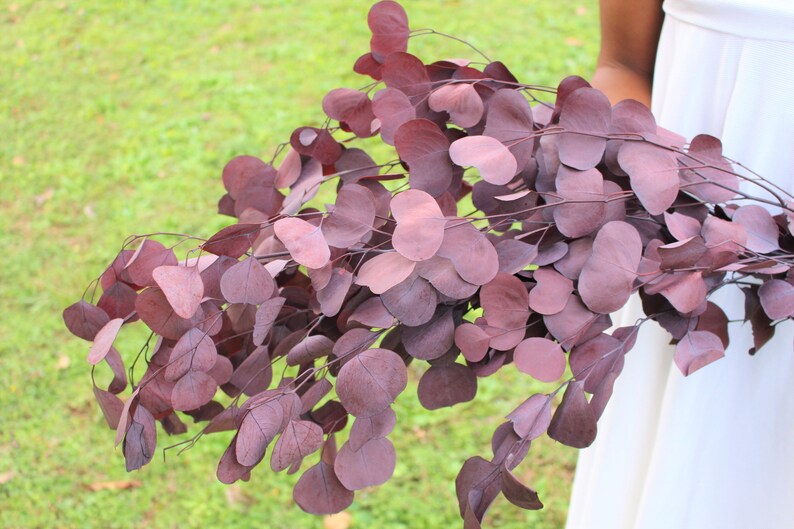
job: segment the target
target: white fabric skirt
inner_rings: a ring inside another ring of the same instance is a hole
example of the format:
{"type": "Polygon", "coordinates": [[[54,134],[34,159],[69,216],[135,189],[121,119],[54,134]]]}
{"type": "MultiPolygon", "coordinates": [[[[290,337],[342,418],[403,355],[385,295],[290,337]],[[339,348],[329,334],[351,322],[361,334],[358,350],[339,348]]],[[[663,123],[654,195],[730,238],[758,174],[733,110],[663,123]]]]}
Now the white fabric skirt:
{"type": "MultiPolygon", "coordinates": [[[[749,324],[731,323],[731,344],[724,358],[685,378],[672,362],[673,348],[668,334],[651,321],[644,325],[600,423],[596,443],[580,453],[566,528],[570,529],[789,529],[794,525],[794,326],[790,321],[777,326],[776,337],[752,357],[747,353],[753,343],[749,324]]],[[[778,41],[741,37],[688,21],[665,3],[667,13],[659,47],[653,93],[653,109],[659,124],[689,138],[703,132],[722,138],[725,154],[790,191],[794,190],[794,23],[790,40],[778,41]]],[[[725,287],[711,298],[733,319],[743,319],[743,295],[734,287],[725,287]]],[[[614,318],[616,325],[629,325],[642,315],[637,296],[614,318]]]]}

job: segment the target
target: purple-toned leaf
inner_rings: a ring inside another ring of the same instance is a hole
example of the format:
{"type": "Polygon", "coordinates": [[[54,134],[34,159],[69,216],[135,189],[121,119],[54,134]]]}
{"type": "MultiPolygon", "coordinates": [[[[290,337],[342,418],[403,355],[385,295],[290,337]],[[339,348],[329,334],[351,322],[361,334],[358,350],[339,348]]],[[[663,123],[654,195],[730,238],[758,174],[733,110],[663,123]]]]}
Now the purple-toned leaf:
{"type": "Polygon", "coordinates": [[[506,499],[515,505],[523,509],[530,510],[538,510],[543,508],[543,504],[540,500],[537,492],[520,482],[507,468],[503,468],[501,474],[501,489],[506,499]]]}
{"type": "Polygon", "coordinates": [[[187,267],[183,266],[161,266],[153,270],[152,275],[155,282],[161,289],[177,315],[186,319],[191,318],[197,311],[204,295],[204,287],[198,266],[187,267]]]}
{"type": "Polygon", "coordinates": [[[451,83],[443,85],[432,92],[429,98],[428,102],[431,109],[438,112],[448,112],[452,122],[462,128],[470,128],[478,124],[483,116],[484,106],[482,99],[471,83],[451,83]]]}
{"type": "Polygon", "coordinates": [[[260,346],[253,350],[239,366],[235,369],[229,382],[245,394],[249,396],[256,395],[264,391],[269,387],[272,380],[272,370],[271,363],[272,361],[267,348],[260,346]]]}
{"type": "Polygon", "coordinates": [[[88,341],[93,341],[98,332],[111,320],[105,311],[82,300],[66,308],[63,313],[63,319],[66,326],[73,335],[88,341]]]}
{"type": "Polygon", "coordinates": [[[420,277],[414,272],[405,280],[382,294],[381,299],[388,311],[403,324],[415,327],[426,323],[432,319],[438,299],[435,289],[424,279],[420,277]]]}
{"type": "Polygon", "coordinates": [[[249,223],[250,224],[236,224],[228,226],[222,229],[203,244],[201,246],[202,249],[212,254],[230,257],[236,260],[247,252],[252,246],[257,237],[259,236],[263,229],[261,225],[249,223]]]}
{"type": "Polygon", "coordinates": [[[302,165],[300,155],[298,152],[291,148],[287,152],[278,169],[274,184],[275,187],[282,188],[291,187],[298,179],[301,173],[302,165]]]}
{"type": "Polygon", "coordinates": [[[499,467],[491,462],[477,456],[466,460],[455,480],[456,492],[462,517],[466,511],[467,507],[472,507],[472,517],[479,507],[483,506],[483,511],[495,498],[500,490],[499,467]]]}
{"type": "Polygon", "coordinates": [[[332,165],[340,156],[342,152],[341,145],[333,138],[328,130],[309,127],[302,127],[295,130],[291,135],[290,142],[292,148],[302,155],[309,156],[317,160],[321,165],[332,165]]]}
{"type": "Polygon", "coordinates": [[[99,330],[94,339],[94,341],[88,354],[87,361],[93,365],[96,365],[104,359],[110,350],[117,336],[119,331],[124,323],[124,319],[118,318],[110,320],[99,330]]]}
{"type": "Polygon", "coordinates": [[[262,345],[273,326],[286,300],[281,297],[276,297],[263,302],[256,311],[256,322],[253,331],[253,340],[256,345],[262,345]]]}
{"type": "Polygon", "coordinates": [[[562,101],[559,124],[566,132],[560,135],[558,143],[560,161],[564,164],[579,170],[585,170],[595,167],[602,159],[607,141],[605,135],[609,132],[611,121],[611,105],[604,94],[594,88],[584,87],[572,92],[562,101]]]}
{"type": "Polygon", "coordinates": [[[393,52],[383,62],[383,67],[381,71],[383,80],[387,87],[399,90],[408,96],[414,106],[421,104],[431,88],[430,81],[425,67],[421,60],[409,53],[393,52]]]}
{"type": "Polygon", "coordinates": [[[280,472],[299,462],[319,449],[323,443],[323,433],[321,427],[313,422],[301,420],[290,421],[274,447],[271,457],[271,467],[273,471],[280,472]]]}
{"type": "Polygon", "coordinates": [[[309,268],[321,268],[330,260],[330,250],[320,228],[304,220],[297,218],[284,218],[279,220],[274,224],[275,234],[286,247],[295,261],[309,268]]]}
{"type": "Polygon", "coordinates": [[[420,277],[429,281],[432,286],[442,294],[454,299],[465,299],[476,293],[478,286],[467,282],[462,279],[458,273],[450,260],[439,256],[436,256],[428,260],[417,263],[416,272],[420,277]]]}
{"type": "Polygon", "coordinates": [[[358,328],[349,330],[338,339],[332,351],[333,355],[341,359],[343,363],[359,353],[368,349],[378,338],[379,334],[366,329],[362,329],[358,328]]]}
{"type": "Polygon", "coordinates": [[[272,186],[277,172],[270,165],[255,157],[246,155],[236,157],[227,163],[223,170],[222,178],[224,186],[229,192],[230,196],[236,200],[249,191],[253,187],[257,187],[272,186]]]}
{"type": "Polygon", "coordinates": [[[479,230],[472,225],[468,219],[452,219],[447,222],[441,245],[437,252],[438,256],[449,259],[462,279],[467,282],[476,285],[484,285],[493,279],[499,270],[499,257],[491,241],[479,230]]]}
{"type": "Polygon", "coordinates": [[[529,292],[529,307],[536,312],[546,315],[555,314],[563,310],[573,289],[573,282],[553,269],[544,267],[534,271],[533,277],[537,283],[535,287],[529,292]]]}
{"type": "Polygon", "coordinates": [[[700,234],[701,228],[701,223],[696,219],[682,213],[677,212],[669,213],[664,211],[664,219],[665,225],[670,232],[676,239],[680,241],[700,234]]]}
{"type": "Polygon", "coordinates": [[[687,376],[701,368],[723,357],[725,353],[721,340],[718,336],[708,331],[699,331],[695,330],[687,333],[676,346],[674,357],[674,361],[683,374],[687,376]]]}
{"type": "Polygon", "coordinates": [[[221,277],[220,288],[225,299],[230,303],[244,303],[254,305],[259,305],[271,297],[275,289],[275,283],[270,275],[254,257],[249,257],[229,268],[221,277]]]}
{"type": "Polygon", "coordinates": [[[121,282],[115,282],[103,291],[102,295],[97,303],[97,307],[103,310],[111,319],[120,318],[124,319],[129,322],[134,321],[138,317],[131,317],[135,309],[135,301],[137,297],[137,292],[125,283],[121,282]]]}
{"type": "Polygon", "coordinates": [[[516,159],[507,147],[498,140],[489,136],[469,136],[457,140],[452,143],[449,149],[449,155],[454,163],[462,167],[474,166],[479,172],[481,177],[487,182],[498,185],[509,183],[518,172],[518,165],[516,159]]]}
{"type": "Polygon", "coordinates": [[[255,466],[264,456],[268,445],[281,430],[283,418],[283,408],[276,402],[270,401],[253,405],[244,416],[240,425],[235,446],[235,452],[238,462],[245,466],[255,466]]]}
{"type": "Polygon", "coordinates": [[[382,64],[374,59],[373,55],[370,53],[366,53],[359,57],[356,61],[353,68],[354,71],[362,75],[367,75],[378,81],[382,79],[382,64]]]}
{"type": "Polygon", "coordinates": [[[135,410],[132,421],[129,427],[124,438],[123,451],[126,462],[126,470],[129,472],[140,468],[150,462],[154,455],[156,444],[156,427],[155,420],[151,413],[142,406],[138,406],[135,410]]]}
{"type": "Polygon", "coordinates": [[[358,354],[342,367],[337,378],[336,388],[339,398],[349,413],[357,417],[365,417],[375,415],[381,412],[391,405],[396,397],[405,389],[407,382],[407,371],[401,358],[394,352],[384,349],[369,349],[358,354]]]}
{"type": "Polygon", "coordinates": [[[578,296],[571,295],[565,308],[557,314],[544,316],[544,322],[549,332],[565,350],[569,350],[575,344],[585,340],[587,336],[596,330],[595,325],[599,315],[587,309],[578,296]]]}
{"type": "Polygon", "coordinates": [[[219,481],[225,484],[231,484],[241,479],[247,479],[252,466],[246,466],[242,465],[237,461],[234,449],[239,436],[235,435],[220,460],[218,466],[216,474],[219,481]]]}
{"type": "Polygon", "coordinates": [[[162,291],[156,286],[145,290],[138,295],[135,306],[137,312],[141,319],[151,330],[167,339],[177,340],[189,329],[200,323],[204,316],[201,307],[191,319],[184,319],[175,314],[162,291]]]}
{"type": "Polygon", "coordinates": [[[147,286],[156,286],[152,273],[155,268],[165,265],[177,265],[177,260],[173,250],[165,247],[160,243],[156,241],[145,239],[137,249],[125,266],[125,270],[131,279],[136,285],[147,286]]]}
{"type": "Polygon", "coordinates": [[[673,204],[679,192],[678,164],[674,153],[668,150],[650,143],[638,141],[628,141],[620,149],[618,156],[618,162],[625,172],[629,175],[632,189],[644,207],[653,215],[660,215],[673,204]]]}
{"type": "Polygon", "coordinates": [[[366,93],[357,90],[346,88],[337,88],[328,93],[322,101],[322,109],[329,117],[347,125],[356,136],[363,138],[373,135],[372,122],[375,118],[372,109],[372,103],[366,93]]]}
{"type": "Polygon", "coordinates": [[[564,276],[572,280],[577,280],[587,260],[592,255],[593,240],[589,238],[581,238],[571,242],[568,246],[568,251],[566,255],[553,263],[554,268],[564,276]]]}
{"type": "Polygon", "coordinates": [[[373,225],[375,214],[374,196],[367,188],[354,184],[346,184],[338,192],[333,211],[324,220],[322,224],[322,231],[328,245],[340,248],[347,248],[355,244],[365,235],[371,231],[373,225]]]}
{"type": "Polygon", "coordinates": [[[548,430],[549,437],[574,448],[584,448],[591,445],[595,438],[597,429],[594,413],[587,400],[583,388],[583,382],[578,381],[569,383],[564,395],[562,402],[555,412],[548,430]]]}
{"type": "Polygon", "coordinates": [[[363,264],[359,270],[355,283],[361,285],[369,287],[374,294],[382,294],[403,281],[410,276],[416,266],[416,262],[396,252],[380,253],[363,264]]]}
{"type": "Polygon", "coordinates": [[[548,339],[537,337],[531,337],[524,340],[516,346],[514,354],[514,362],[519,370],[542,382],[552,382],[557,380],[563,375],[566,365],[566,356],[559,344],[548,339]]]}
{"type": "Polygon", "coordinates": [[[660,258],[660,268],[663,270],[672,270],[689,268],[695,266],[699,259],[706,253],[707,249],[703,240],[700,236],[694,236],[687,239],[664,245],[659,246],[657,250],[660,258]]]}
{"type": "Polygon", "coordinates": [[[324,461],[320,462],[306,470],[296,484],[293,493],[293,498],[296,504],[307,513],[318,515],[327,515],[341,512],[352,504],[354,497],[354,493],[344,487],[335,474],[334,467],[324,461]]]}
{"type": "Polygon", "coordinates": [[[770,253],[780,249],[778,241],[779,233],[778,227],[771,215],[765,208],[757,205],[746,205],[738,208],[733,214],[732,221],[743,226],[747,234],[746,246],[749,250],[760,253],[770,253]]]}
{"type": "Polygon", "coordinates": [[[369,27],[372,33],[370,44],[371,52],[374,59],[379,62],[383,62],[386,57],[393,52],[406,52],[409,33],[407,13],[399,3],[389,0],[382,0],[371,7],[367,18],[369,27]]]}
{"type": "Polygon", "coordinates": [[[334,465],[334,470],[339,480],[346,489],[357,490],[382,484],[389,480],[393,474],[396,461],[396,454],[393,444],[386,438],[371,439],[363,444],[358,451],[354,451],[348,442],[344,444],[337,455],[334,465]]]}
{"type": "Polygon", "coordinates": [[[515,276],[499,273],[492,281],[482,287],[480,291],[480,302],[485,314],[489,329],[487,331],[491,336],[490,346],[495,349],[504,351],[514,348],[524,338],[526,322],[530,314],[528,306],[528,294],[522,281],[515,276]]]}
{"type": "Polygon", "coordinates": [[[372,103],[373,107],[373,112],[381,124],[380,128],[381,136],[384,142],[390,145],[395,145],[395,135],[400,126],[409,121],[416,119],[416,110],[406,94],[399,90],[391,88],[387,88],[377,92],[373,97],[372,103]]]}
{"type": "Polygon", "coordinates": [[[418,385],[418,398],[423,407],[429,410],[433,410],[445,407],[450,407],[456,404],[471,401],[475,397],[477,389],[477,377],[471,369],[461,364],[453,363],[445,366],[431,366],[422,376],[418,385]]]}
{"type": "Polygon", "coordinates": [[[200,371],[188,371],[174,386],[171,399],[174,409],[178,411],[186,411],[196,409],[211,401],[215,394],[218,386],[215,380],[209,375],[200,371]]]}
{"type": "Polygon", "coordinates": [[[125,368],[123,360],[117,350],[112,346],[106,355],[105,359],[111,369],[113,374],[113,378],[108,387],[108,391],[113,394],[119,394],[126,388],[128,380],[127,379],[127,372],[125,368]]]}
{"type": "Polygon", "coordinates": [[[623,366],[623,356],[625,349],[623,342],[616,337],[605,334],[600,334],[579,344],[570,351],[569,360],[572,374],[578,380],[584,382],[584,391],[591,393],[595,393],[597,389],[611,373],[619,373],[623,366]]]}
{"type": "Polygon", "coordinates": [[[455,324],[450,309],[440,309],[428,323],[414,327],[404,327],[402,334],[402,341],[407,353],[418,360],[435,360],[447,352],[454,342],[455,324]]]}
{"type": "Polygon", "coordinates": [[[469,323],[464,323],[456,328],[454,338],[456,344],[465,358],[470,362],[479,362],[484,358],[488,351],[491,337],[487,334],[483,328],[477,325],[469,323]]]}
{"type": "Polygon", "coordinates": [[[216,347],[212,339],[204,332],[196,328],[192,328],[181,337],[172,350],[168,364],[165,370],[165,377],[168,382],[175,382],[181,378],[189,371],[196,371],[209,372],[216,363],[218,356],[216,347]]]}
{"type": "Polygon", "coordinates": [[[536,394],[530,397],[506,417],[512,422],[514,431],[520,438],[530,440],[540,437],[548,428],[551,421],[551,399],[548,395],[536,394]]]}
{"type": "Polygon", "coordinates": [[[534,122],[531,110],[527,101],[521,93],[512,89],[500,89],[489,100],[486,124],[483,134],[495,138],[506,145],[517,161],[517,167],[519,171],[523,170],[528,164],[533,155],[535,145],[534,132],[534,122]]]}
{"type": "Polygon", "coordinates": [[[437,125],[426,119],[414,119],[403,124],[397,129],[394,135],[394,144],[401,159],[409,165],[409,183],[414,190],[423,191],[437,197],[447,190],[452,180],[453,166],[450,157],[450,142],[437,125]]]}
{"type": "Polygon", "coordinates": [[[93,391],[98,404],[110,429],[117,430],[124,405],[123,401],[111,392],[103,390],[95,385],[93,391]]]}
{"type": "Polygon", "coordinates": [[[330,354],[334,346],[335,342],[323,335],[315,335],[307,337],[292,348],[287,355],[286,365],[295,366],[311,362],[314,360],[330,354]]]}
{"type": "Polygon", "coordinates": [[[758,290],[758,295],[760,299],[760,303],[764,311],[770,319],[775,320],[788,318],[794,315],[794,286],[789,282],[777,279],[773,279],[765,282],[758,290]]]}
{"type": "Polygon", "coordinates": [[[604,181],[600,172],[594,168],[583,171],[578,171],[561,165],[557,173],[556,182],[557,193],[565,202],[554,207],[553,214],[558,230],[564,235],[575,238],[590,234],[602,224],[605,218],[607,209],[604,192],[604,181]]]}
{"type": "MultiPolygon", "coordinates": [[[[707,295],[707,287],[703,279],[701,272],[677,272],[673,274],[666,274],[661,281],[664,282],[656,287],[663,287],[658,290],[680,313],[688,313],[693,311],[704,303],[707,295]]],[[[646,291],[649,291],[649,287],[646,287],[646,291]]]]}
{"type": "Polygon", "coordinates": [[[701,234],[709,248],[717,248],[722,251],[735,253],[742,251],[747,242],[747,233],[745,228],[740,224],[724,220],[710,214],[703,223],[701,234]]]}
{"type": "Polygon", "coordinates": [[[495,248],[499,259],[499,271],[508,274],[512,275],[522,270],[532,263],[538,254],[537,246],[513,239],[505,239],[496,244],[495,248]]]}
{"type": "Polygon", "coordinates": [[[739,178],[733,173],[730,164],[722,156],[722,145],[719,139],[709,135],[702,134],[693,138],[690,143],[687,155],[679,155],[678,159],[687,169],[682,169],[680,173],[681,187],[687,192],[707,202],[716,203],[726,202],[734,197],[739,187],[739,178]]]}
{"type": "Polygon", "coordinates": [[[396,415],[390,407],[380,413],[369,417],[362,417],[356,418],[351,428],[349,437],[347,442],[353,451],[358,451],[367,442],[374,439],[384,438],[393,430],[396,423],[396,415]]]}
{"type": "Polygon", "coordinates": [[[583,301],[589,309],[595,312],[606,314],[616,311],[624,306],[631,294],[642,254],[642,242],[636,228],[624,221],[612,221],[603,226],[598,232],[593,243],[592,254],[585,264],[579,277],[578,289],[583,301]]]}
{"type": "Polygon", "coordinates": [[[310,386],[300,397],[302,405],[301,404],[300,415],[307,413],[311,410],[321,401],[324,396],[328,394],[333,387],[331,383],[325,378],[323,378],[310,386]]]}
{"type": "Polygon", "coordinates": [[[353,311],[348,318],[348,325],[359,324],[366,327],[383,328],[383,329],[390,328],[394,323],[394,317],[383,304],[380,297],[376,296],[366,300],[353,311]]]}

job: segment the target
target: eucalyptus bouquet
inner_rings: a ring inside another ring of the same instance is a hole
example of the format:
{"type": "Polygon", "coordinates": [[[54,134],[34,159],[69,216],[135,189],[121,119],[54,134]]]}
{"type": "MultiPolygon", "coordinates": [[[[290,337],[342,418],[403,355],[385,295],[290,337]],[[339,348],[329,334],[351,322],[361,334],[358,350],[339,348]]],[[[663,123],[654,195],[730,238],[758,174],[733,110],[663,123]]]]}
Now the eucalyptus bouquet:
{"type": "Polygon", "coordinates": [[[236,433],[218,465],[217,476],[224,484],[247,479],[270,447],[269,465],[276,472],[303,472],[293,492],[296,504],[313,514],[337,513],[350,505],[357,490],[387,482],[395,468],[396,453],[388,437],[397,423],[391,405],[407,384],[406,366],[415,360],[428,364],[417,386],[420,403],[431,410],[475,399],[478,379],[513,367],[538,380],[559,383],[551,394],[516,395],[516,407],[492,436],[493,454],[466,460],[455,483],[465,527],[479,527],[487,508],[500,492],[518,508],[542,508],[537,493],[511,472],[527,456],[532,440],[544,434],[578,449],[593,443],[597,424],[641,324],[654,319],[672,335],[677,366],[687,375],[722,357],[728,342],[728,317],[708,298],[724,285],[743,289],[757,349],[770,339],[778,322],[794,316],[792,197],[765,180],[734,169],[716,138],[702,134],[689,141],[658,126],[648,108],[630,99],[615,105],[580,77],[568,77],[556,90],[520,83],[505,65],[480,54],[485,62],[442,60],[426,64],[406,51],[410,37],[433,30],[410,31],[404,8],[387,0],[370,9],[371,49],[356,61],[354,70],[373,79],[364,89],[335,88],[321,102],[328,119],[322,127],[299,126],[268,162],[249,156],[237,156],[225,166],[219,212],[238,221],[206,239],[160,233],[131,239],[79,301],[65,310],[63,319],[72,333],[92,343],[87,359],[93,366],[106,363],[115,375],[108,388],[94,386],[95,396],[132,471],[149,462],[155,453],[158,420],[168,435],[186,432],[180,413],[207,424],[189,443],[206,434],[230,430],[236,433]],[[141,320],[152,332],[138,356],[124,357],[112,346],[122,328],[141,320]],[[632,326],[613,329],[610,316],[638,293],[646,316],[632,326]],[[396,149],[395,158],[378,163],[354,142],[371,136],[396,149]],[[335,202],[318,210],[315,197],[322,188],[335,190],[335,202]],[[341,447],[335,437],[351,423],[341,447]],[[145,373],[134,381],[135,367],[144,364],[145,373]],[[542,96],[557,93],[554,105],[542,96]]]}

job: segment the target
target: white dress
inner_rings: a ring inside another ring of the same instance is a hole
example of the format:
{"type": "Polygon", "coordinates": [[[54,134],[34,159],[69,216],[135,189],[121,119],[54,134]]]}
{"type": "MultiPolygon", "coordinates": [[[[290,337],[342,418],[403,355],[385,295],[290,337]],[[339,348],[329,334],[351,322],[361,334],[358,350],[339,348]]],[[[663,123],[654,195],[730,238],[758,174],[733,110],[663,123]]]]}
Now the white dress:
{"type": "MultiPolygon", "coordinates": [[[[669,336],[653,323],[644,326],[598,427],[598,437],[594,445],[580,453],[566,529],[794,529],[794,325],[786,321],[777,327],[776,337],[751,358],[746,351],[753,345],[749,325],[731,324],[731,344],[724,358],[685,378],[673,364],[669,336]]],[[[666,14],[658,51],[653,90],[653,111],[661,125],[690,138],[704,132],[722,138],[725,154],[788,190],[794,192],[794,0],[668,0],[663,4],[666,14]]],[[[733,320],[743,316],[743,295],[728,286],[712,298],[733,320]]],[[[640,313],[637,297],[615,318],[616,325],[632,324],[640,313]]]]}

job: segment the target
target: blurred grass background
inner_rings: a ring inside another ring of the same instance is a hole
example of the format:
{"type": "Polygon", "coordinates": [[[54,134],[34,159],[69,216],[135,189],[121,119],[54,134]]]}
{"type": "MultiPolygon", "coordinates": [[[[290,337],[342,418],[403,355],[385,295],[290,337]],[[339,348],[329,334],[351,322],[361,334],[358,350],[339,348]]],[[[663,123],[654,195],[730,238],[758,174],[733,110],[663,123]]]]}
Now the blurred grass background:
{"type": "MultiPolygon", "coordinates": [[[[481,383],[477,401],[433,413],[422,410],[414,397],[418,370],[397,405],[398,426],[392,437],[399,455],[395,477],[383,487],[359,492],[347,515],[329,520],[303,514],[290,500],[294,478],[257,468],[250,482],[225,487],[215,480],[215,465],[231,437],[226,433],[207,437],[182,456],[159,457],[138,473],[128,474],[92,396],[85,342],[70,336],[62,326],[61,313],[106,266],[128,234],[170,230],[207,236],[230,221],[215,214],[222,166],[236,154],[265,156],[297,126],[322,122],[320,103],[325,92],[338,86],[359,87],[368,82],[352,73],[352,64],[368,47],[367,2],[341,0],[267,1],[0,1],[0,301],[0,528],[191,528],[196,527],[277,528],[430,528],[459,526],[453,479],[466,457],[488,451],[491,432],[524,397],[542,388],[509,368],[481,383]]],[[[596,0],[446,0],[433,2],[404,1],[413,28],[429,27],[467,39],[508,66],[521,81],[554,86],[567,74],[589,75],[594,65],[598,38],[596,0]]],[[[541,439],[516,472],[540,492],[547,509],[527,514],[499,499],[485,521],[488,528],[563,528],[576,451],[541,439]]],[[[475,56],[466,46],[440,37],[423,36],[410,41],[410,51],[425,59],[475,56]]],[[[159,448],[176,442],[159,432],[159,448]]],[[[131,340],[122,355],[134,355],[138,345],[131,340]]]]}

